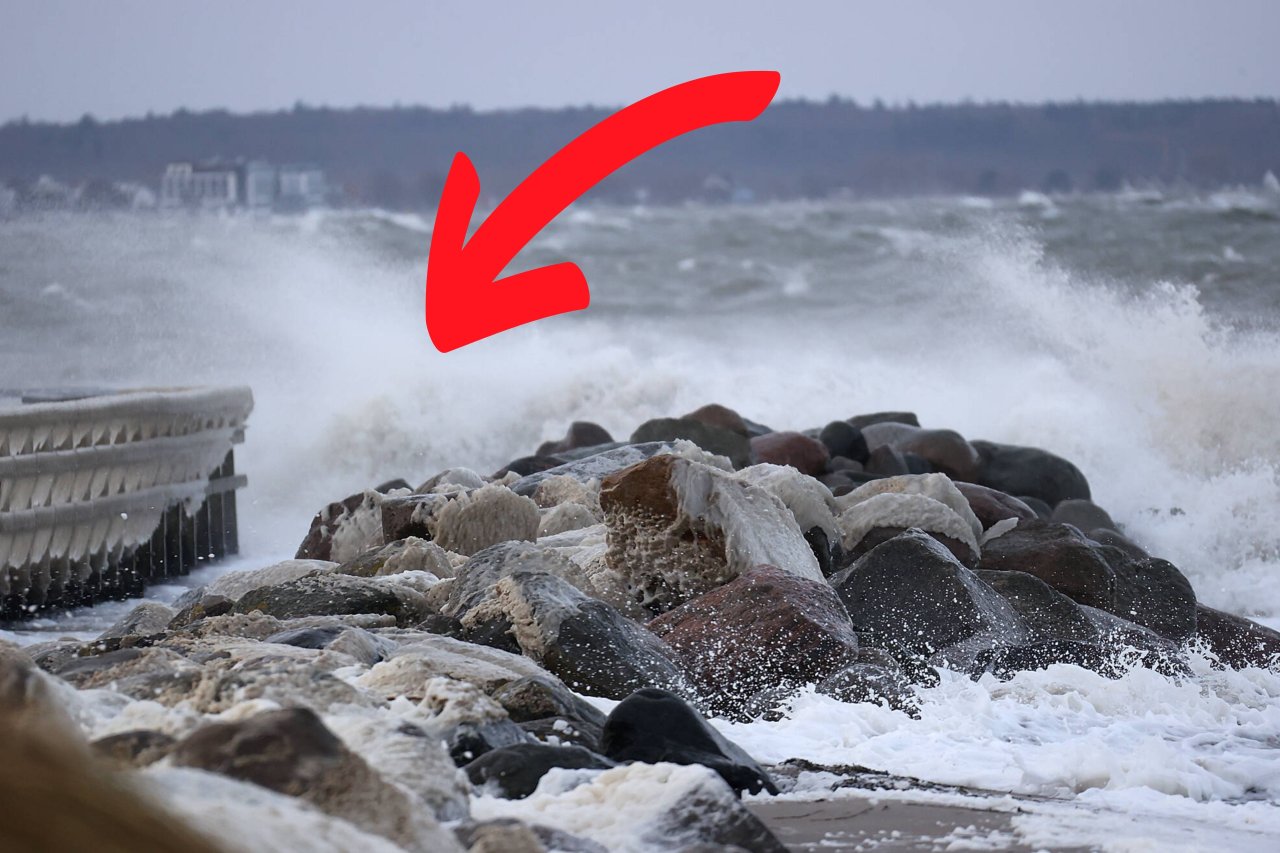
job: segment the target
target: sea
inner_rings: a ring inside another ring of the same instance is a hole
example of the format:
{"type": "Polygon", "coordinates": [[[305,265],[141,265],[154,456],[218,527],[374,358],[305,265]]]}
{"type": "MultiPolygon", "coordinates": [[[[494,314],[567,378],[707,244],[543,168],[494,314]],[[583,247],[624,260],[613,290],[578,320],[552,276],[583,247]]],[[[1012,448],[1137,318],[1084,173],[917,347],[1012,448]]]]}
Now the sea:
{"type": "MultiPolygon", "coordinates": [[[[578,204],[557,217],[516,259],[509,271],[573,260],[591,283],[590,308],[526,325],[444,355],[433,349],[424,324],[424,282],[433,215],[372,210],[323,210],[294,215],[47,214],[0,221],[0,389],[248,384],[257,402],[236,464],[250,478],[240,509],[243,554],[230,568],[255,567],[292,556],[314,513],[327,503],[397,476],[416,484],[450,465],[491,473],[582,419],[595,421],[622,439],[644,420],[719,402],[776,429],[804,429],[868,411],[913,410],[924,426],[956,429],[968,438],[1041,446],[1074,461],[1127,535],[1184,570],[1202,602],[1280,628],[1280,191],[1272,181],[1213,192],[1136,190],[1088,195],[809,201],[677,206],[578,204]]],[[[1140,668],[1115,681],[1066,665],[1001,681],[953,676],[922,690],[919,720],[877,705],[845,705],[815,694],[800,695],[785,720],[716,724],[764,762],[794,759],[868,767],[907,780],[887,797],[974,801],[1008,814],[1013,829],[956,836],[954,849],[999,849],[1007,844],[1113,850],[1280,850],[1280,674],[1262,670],[1220,671],[1193,654],[1194,678],[1171,679],[1140,668]]],[[[25,643],[57,636],[93,636],[128,608],[114,603],[34,622],[0,636],[25,643]]],[[[177,584],[152,591],[161,601],[182,591],[177,584]]],[[[832,796],[813,780],[807,796],[832,796]]]]}

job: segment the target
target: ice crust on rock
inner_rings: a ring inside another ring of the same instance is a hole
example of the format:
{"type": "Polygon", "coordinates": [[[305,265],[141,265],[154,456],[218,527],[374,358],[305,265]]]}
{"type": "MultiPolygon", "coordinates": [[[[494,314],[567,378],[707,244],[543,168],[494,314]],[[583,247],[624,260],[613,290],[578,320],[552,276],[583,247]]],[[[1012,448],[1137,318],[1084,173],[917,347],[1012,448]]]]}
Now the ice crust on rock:
{"type": "Polygon", "coordinates": [[[430,532],[433,541],[446,550],[469,556],[496,543],[512,540],[532,541],[536,539],[540,517],[537,506],[531,499],[518,495],[505,486],[491,484],[469,492],[462,492],[447,500],[422,503],[414,512],[413,521],[424,524],[430,532]]]}
{"type": "Polygon", "coordinates": [[[816,527],[822,530],[830,541],[835,542],[839,533],[836,520],[838,506],[829,489],[814,478],[802,474],[792,467],[763,463],[745,468],[737,472],[737,478],[762,488],[779,499],[792,514],[802,532],[806,532],[816,527]]]}
{"type": "Polygon", "coordinates": [[[980,554],[979,538],[983,536],[983,529],[964,496],[946,475],[935,473],[920,475],[904,475],[871,481],[834,501],[841,511],[837,521],[842,534],[842,545],[851,550],[872,530],[878,528],[916,528],[956,539],[969,547],[976,559],[980,554]]]}
{"type": "Polygon", "coordinates": [[[638,763],[602,771],[552,769],[542,779],[533,795],[519,801],[480,796],[473,801],[473,815],[478,819],[515,818],[529,823],[545,825],[595,841],[614,853],[665,853],[698,844],[734,845],[761,853],[784,853],[785,849],[742,804],[724,781],[713,770],[697,765],[651,764],[638,763]]]}
{"type": "Polygon", "coordinates": [[[788,506],[767,490],[714,467],[679,457],[657,457],[611,476],[605,481],[601,496],[608,530],[606,560],[645,604],[659,612],[723,584],[756,565],[769,564],[810,580],[824,581],[816,558],[788,506]]]}

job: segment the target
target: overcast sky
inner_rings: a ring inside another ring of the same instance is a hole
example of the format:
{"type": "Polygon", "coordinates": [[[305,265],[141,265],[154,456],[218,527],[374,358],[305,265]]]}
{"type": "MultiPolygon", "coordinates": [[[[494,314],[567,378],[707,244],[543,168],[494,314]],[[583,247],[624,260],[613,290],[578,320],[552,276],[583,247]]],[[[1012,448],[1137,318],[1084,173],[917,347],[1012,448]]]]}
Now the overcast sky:
{"type": "Polygon", "coordinates": [[[576,104],[619,105],[702,74],[756,68],[782,72],[781,97],[824,98],[831,94],[890,101],[1129,99],[1280,95],[1280,0],[883,0],[877,3],[732,0],[627,3],[536,0],[450,2],[291,0],[200,2],[189,0],[0,0],[0,118],[71,120],[87,112],[101,118],[219,107],[242,111],[283,108],[301,100],[313,105],[470,104],[479,108],[576,104]]]}

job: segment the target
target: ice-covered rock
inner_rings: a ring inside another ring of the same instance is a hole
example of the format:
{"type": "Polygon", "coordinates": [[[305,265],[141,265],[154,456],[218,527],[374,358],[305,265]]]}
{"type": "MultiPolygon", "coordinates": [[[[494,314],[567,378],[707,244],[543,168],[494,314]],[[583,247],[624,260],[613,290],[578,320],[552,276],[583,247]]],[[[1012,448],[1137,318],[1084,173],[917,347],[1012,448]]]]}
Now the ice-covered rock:
{"type": "Polygon", "coordinates": [[[367,551],[339,566],[335,573],[364,577],[386,576],[406,572],[427,571],[439,578],[452,577],[453,569],[449,553],[438,544],[418,537],[410,536],[367,551]]]}
{"type": "Polygon", "coordinates": [[[389,499],[382,504],[381,524],[387,539],[392,540],[415,536],[433,541],[442,548],[459,554],[471,555],[496,543],[513,540],[531,541],[536,539],[540,517],[537,505],[529,498],[516,494],[504,485],[488,484],[478,489],[440,494],[414,495],[389,499]]]}
{"type": "Polygon", "coordinates": [[[770,492],[716,468],[672,455],[662,455],[609,476],[602,482],[601,499],[608,531],[607,564],[625,579],[637,598],[658,613],[724,583],[755,565],[769,564],[802,577],[822,581],[819,564],[790,510],[770,492]]]}
{"type": "Polygon", "coordinates": [[[936,535],[965,565],[976,566],[981,554],[978,541],[984,531],[965,498],[946,475],[936,473],[920,475],[905,475],[874,480],[835,500],[841,511],[837,521],[841,531],[845,552],[859,554],[906,529],[915,528],[936,535]]]}
{"type": "MultiPolygon", "coordinates": [[[[385,496],[375,490],[367,490],[350,496],[339,502],[329,504],[314,517],[309,530],[295,556],[299,559],[313,559],[343,563],[374,547],[384,543],[381,513],[381,505],[385,496]]],[[[392,490],[392,495],[408,494],[408,489],[392,490]]]]}

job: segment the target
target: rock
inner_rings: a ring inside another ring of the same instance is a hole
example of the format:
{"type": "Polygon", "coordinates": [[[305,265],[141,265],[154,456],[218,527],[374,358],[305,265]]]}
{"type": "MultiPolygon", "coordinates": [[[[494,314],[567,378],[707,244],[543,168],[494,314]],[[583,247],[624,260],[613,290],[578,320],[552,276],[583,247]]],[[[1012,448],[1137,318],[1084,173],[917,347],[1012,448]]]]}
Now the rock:
{"type": "Polygon", "coordinates": [[[489,693],[509,683],[525,677],[553,678],[546,670],[522,656],[441,636],[419,632],[393,632],[386,635],[398,643],[394,654],[354,680],[355,685],[389,700],[403,696],[414,701],[422,701],[426,683],[436,677],[443,676],[473,684],[489,693]]]}
{"type": "Polygon", "coordinates": [[[438,821],[459,821],[469,817],[470,787],[447,750],[442,732],[394,715],[337,714],[328,717],[328,725],[349,749],[359,755],[385,779],[411,792],[438,821]]]}
{"type": "Polygon", "coordinates": [[[440,578],[452,577],[453,569],[447,552],[436,543],[416,537],[409,536],[366,551],[336,568],[334,573],[362,577],[378,577],[413,571],[426,571],[440,578]]]}
{"type": "Polygon", "coordinates": [[[1102,610],[1082,605],[1081,609],[1097,629],[1101,638],[1099,645],[1126,669],[1137,664],[1171,677],[1189,677],[1192,673],[1182,656],[1180,645],[1160,636],[1149,629],[1102,610]]]}
{"type": "Polygon", "coordinates": [[[152,730],[132,730],[107,736],[94,741],[90,745],[94,754],[105,761],[116,769],[134,769],[147,766],[165,757],[176,742],[173,737],[163,732],[152,730]]]}
{"type": "Polygon", "coordinates": [[[265,712],[243,720],[205,725],[175,745],[169,755],[173,765],[204,769],[306,800],[326,812],[408,848],[429,849],[441,831],[435,821],[415,808],[413,801],[400,789],[387,783],[362,759],[347,749],[314,713],[301,707],[265,712]]]}
{"type": "Polygon", "coordinates": [[[982,461],[976,449],[958,433],[952,430],[927,430],[905,424],[885,422],[868,426],[862,431],[871,452],[879,447],[887,445],[904,454],[914,454],[927,461],[932,469],[945,474],[954,480],[970,482],[978,476],[982,461]]]}
{"type": "Polygon", "coordinates": [[[59,669],[56,675],[80,689],[111,688],[117,692],[139,699],[149,699],[161,702],[176,701],[175,697],[189,693],[202,678],[200,666],[171,650],[160,648],[124,648],[95,655],[74,658],[59,669]]]}
{"type": "Polygon", "coordinates": [[[1089,500],[1083,499],[1068,499],[1060,502],[1053,508],[1052,521],[1073,525],[1091,537],[1093,532],[1098,529],[1119,532],[1119,528],[1106,511],[1089,500]]]}
{"type": "Polygon", "coordinates": [[[855,657],[859,644],[843,605],[828,583],[801,578],[771,566],[759,566],[741,574],[731,582],[675,608],[649,623],[649,628],[670,645],[711,709],[739,717],[748,702],[760,691],[779,686],[795,688],[822,680],[855,657]]]}
{"type": "Polygon", "coordinates": [[[365,666],[371,666],[390,656],[395,650],[395,644],[364,629],[340,626],[295,628],[265,637],[263,642],[280,644],[312,649],[328,649],[349,655],[365,666]]]}
{"type": "Polygon", "coordinates": [[[781,465],[788,465],[809,476],[818,476],[825,472],[830,455],[825,445],[820,441],[797,432],[786,431],[771,433],[753,438],[750,442],[751,454],[760,462],[781,465]]]}
{"type": "Polygon", "coordinates": [[[630,439],[632,445],[654,442],[669,442],[679,439],[689,440],[705,451],[727,457],[735,469],[750,465],[753,444],[742,434],[715,426],[709,425],[703,421],[689,418],[660,418],[647,421],[635,430],[630,439]]]}
{"type": "Polygon", "coordinates": [[[532,496],[543,481],[555,477],[567,477],[584,483],[601,480],[608,475],[650,458],[657,454],[671,452],[672,443],[655,441],[637,445],[633,444],[595,454],[581,459],[564,462],[554,467],[524,476],[509,487],[518,494],[532,496]]]}
{"type": "Polygon", "coordinates": [[[608,548],[604,557],[609,568],[622,577],[639,600],[653,611],[660,612],[725,583],[755,565],[769,564],[815,581],[823,580],[818,562],[789,509],[770,493],[707,465],[665,454],[610,475],[602,482],[600,502],[606,518],[608,548]]]}
{"type": "Polygon", "coordinates": [[[1027,633],[1016,611],[1001,597],[956,560],[954,556],[924,531],[910,530],[870,550],[849,567],[832,578],[830,582],[846,606],[855,629],[870,635],[878,648],[902,648],[914,654],[927,655],[977,637],[995,645],[1023,642],[1027,633]]]}
{"type": "MultiPolygon", "coordinates": [[[[206,594],[202,589],[193,591],[197,594],[190,599],[188,603],[179,610],[169,624],[169,630],[180,630],[208,618],[220,616],[230,613],[234,606],[234,601],[226,596],[217,594],[206,594]]],[[[183,601],[187,596],[183,596],[179,601],[183,601]]]]}
{"type": "Polygon", "coordinates": [[[1033,575],[1078,603],[1109,610],[1113,604],[1115,583],[1114,573],[1096,546],[1079,531],[1069,526],[1041,520],[1020,521],[1014,529],[987,543],[980,568],[998,571],[1020,571],[1033,575]]]}
{"type": "Polygon", "coordinates": [[[868,458],[864,465],[864,470],[867,474],[879,477],[893,477],[912,474],[911,467],[902,453],[889,445],[883,445],[869,452],[868,458]]]}
{"type": "Polygon", "coordinates": [[[510,720],[503,709],[475,685],[440,676],[429,680],[423,688],[424,695],[421,706],[431,712],[430,728],[434,736],[444,741],[451,759],[459,768],[492,750],[531,741],[526,732],[510,720]]]}
{"type": "Polygon", "coordinates": [[[749,428],[746,421],[739,413],[725,406],[713,403],[705,405],[685,415],[681,419],[698,421],[709,426],[728,431],[749,439],[753,434],[749,428]]]}
{"type": "Polygon", "coordinates": [[[966,482],[955,482],[955,487],[965,498],[984,531],[989,530],[998,523],[1009,519],[1030,520],[1037,518],[1037,514],[1021,500],[988,487],[966,482]]]}
{"type": "Polygon", "coordinates": [[[618,704],[606,719],[601,744],[604,756],[616,762],[672,763],[685,765],[699,764],[714,770],[736,791],[777,793],[777,789],[767,772],[742,749],[725,738],[705,721],[701,715],[677,696],[664,690],[650,688],[637,691],[618,704]]]}
{"type": "Polygon", "coordinates": [[[342,563],[373,547],[383,544],[380,506],[384,496],[370,489],[350,496],[339,502],[329,504],[314,517],[308,532],[295,555],[296,559],[332,561],[342,563]]]}
{"type": "Polygon", "coordinates": [[[1262,668],[1280,669],[1280,633],[1244,618],[1201,605],[1197,605],[1197,634],[1222,663],[1233,668],[1257,667],[1262,668]]]}
{"type": "Polygon", "coordinates": [[[24,739],[34,733],[38,736],[53,736],[74,743],[79,734],[79,728],[72,720],[56,687],[56,681],[37,668],[33,660],[15,646],[0,641],[0,723],[4,728],[6,738],[24,739]]]}
{"type": "Polygon", "coordinates": [[[918,427],[920,426],[917,416],[910,412],[879,412],[875,413],[853,416],[846,419],[846,422],[860,429],[876,424],[885,423],[898,423],[918,427]]]}
{"type": "Polygon", "coordinates": [[[664,763],[655,765],[638,764],[602,771],[589,781],[570,787],[569,773],[554,770],[550,775],[563,774],[557,785],[544,785],[525,800],[484,799],[478,817],[491,818],[513,815],[587,838],[610,850],[679,851],[710,844],[712,850],[786,853],[786,847],[740,802],[722,780],[705,768],[664,763]]]}
{"type": "Polygon", "coordinates": [[[527,477],[551,470],[566,464],[569,461],[561,456],[544,456],[537,455],[518,458],[508,463],[493,474],[493,480],[502,479],[508,475],[513,474],[521,478],[527,477]]]}
{"type": "Polygon", "coordinates": [[[1021,501],[1034,512],[1037,517],[1044,520],[1052,520],[1053,508],[1040,498],[1028,495],[1021,495],[1016,498],[1021,501]]]}
{"type": "Polygon", "coordinates": [[[541,516],[537,532],[538,539],[569,531],[590,527],[599,523],[602,519],[588,507],[575,503],[563,503],[549,510],[544,510],[541,516]]]}
{"type": "Polygon", "coordinates": [[[1038,578],[1025,572],[978,570],[976,575],[1010,603],[1023,619],[1031,642],[1059,640],[1095,643],[1099,641],[1099,632],[1076,603],[1038,578]]]}
{"type": "Polygon", "coordinates": [[[1038,448],[999,444],[986,441],[973,441],[973,445],[983,461],[978,483],[1011,495],[1036,497],[1053,507],[1065,499],[1089,499],[1091,495],[1087,480],[1074,464],[1047,451],[1038,448]]]}
{"type": "Polygon", "coordinates": [[[552,768],[602,770],[618,766],[614,762],[581,747],[573,746],[551,746],[539,743],[522,743],[489,751],[464,767],[470,781],[490,795],[511,799],[521,799],[533,793],[542,777],[552,768]]]}
{"type": "Polygon", "coordinates": [[[834,461],[838,456],[862,464],[869,459],[869,448],[861,430],[845,421],[833,421],[825,426],[820,432],[818,438],[825,445],[832,460],[832,465],[834,469],[834,461]]]}
{"type": "Polygon", "coordinates": [[[541,825],[529,826],[513,818],[500,819],[466,824],[455,829],[455,833],[470,853],[548,853],[610,853],[601,845],[582,837],[541,825]]]}
{"type": "Polygon", "coordinates": [[[446,550],[468,556],[494,544],[506,541],[531,541],[536,539],[540,517],[537,506],[531,499],[515,493],[505,486],[492,484],[471,491],[390,498],[382,504],[382,526],[387,540],[401,539],[412,536],[430,540],[446,550]]]}
{"type": "Polygon", "coordinates": [[[172,608],[158,602],[143,602],[104,631],[97,639],[102,640],[119,639],[129,636],[145,637],[164,633],[172,620],[177,614],[172,608]]]}
{"type": "Polygon", "coordinates": [[[1047,521],[1021,521],[1016,528],[988,542],[981,566],[986,569],[1024,571],[1037,577],[1078,603],[1104,610],[1153,630],[1160,635],[1176,641],[1187,639],[1195,630],[1195,596],[1188,581],[1175,567],[1163,560],[1151,559],[1140,560],[1117,548],[1101,545],[1087,538],[1076,527],[1047,521]]]}
{"type": "Polygon", "coordinates": [[[495,584],[520,568],[544,572],[560,577],[584,592],[590,588],[589,581],[579,566],[553,549],[538,544],[522,542],[504,542],[478,552],[457,569],[455,579],[440,606],[441,613],[446,616],[461,618],[488,598],[495,584]]]}
{"type": "Polygon", "coordinates": [[[924,530],[940,541],[966,566],[976,566],[981,554],[978,541],[983,529],[964,498],[947,476],[940,474],[902,476],[875,480],[836,500],[840,513],[837,520],[845,553],[856,556],[910,528],[924,530]]]}
{"type": "Polygon", "coordinates": [[[561,440],[542,443],[537,451],[537,456],[555,456],[565,451],[581,448],[592,447],[613,442],[614,440],[607,430],[594,422],[576,421],[570,425],[566,434],[561,440]]]}
{"type": "Polygon", "coordinates": [[[465,629],[477,623],[505,620],[521,650],[578,692],[617,700],[642,687],[658,686],[691,695],[692,691],[671,649],[657,637],[604,602],[590,598],[560,578],[543,571],[518,568],[496,583],[484,601],[459,617],[465,629]]]}
{"type": "Polygon", "coordinates": [[[281,620],[316,615],[383,614],[394,616],[399,624],[406,625],[426,615],[400,588],[377,583],[368,579],[335,574],[309,576],[277,585],[261,587],[247,593],[236,602],[233,612],[240,615],[257,611],[281,620]]]}
{"type": "Polygon", "coordinates": [[[815,692],[829,696],[841,702],[852,704],[868,703],[878,704],[919,717],[919,706],[910,681],[892,658],[885,654],[885,660],[852,662],[836,670],[816,686],[815,692]]]}
{"type": "Polygon", "coordinates": [[[974,678],[984,672],[988,672],[1003,680],[1009,679],[1023,671],[1041,670],[1056,664],[1066,664],[1078,666],[1109,678],[1121,678],[1127,670],[1116,655],[1093,643],[1071,640],[1054,639],[1040,641],[1029,644],[993,649],[980,655],[973,673],[974,678]]]}
{"type": "Polygon", "coordinates": [[[562,718],[572,720],[600,728],[604,726],[605,715],[594,706],[581,699],[560,682],[538,677],[524,677],[508,683],[498,688],[491,695],[507,712],[510,718],[517,723],[548,718],[562,718]]]}

